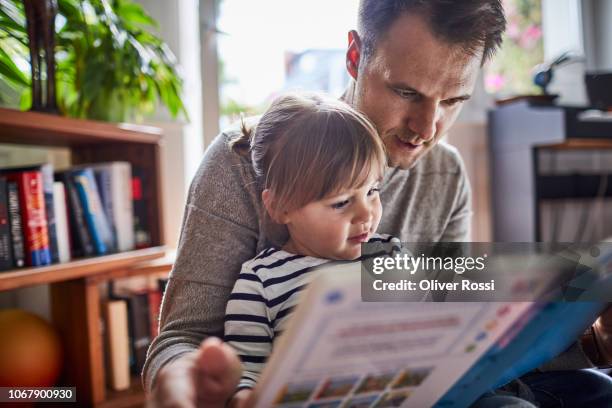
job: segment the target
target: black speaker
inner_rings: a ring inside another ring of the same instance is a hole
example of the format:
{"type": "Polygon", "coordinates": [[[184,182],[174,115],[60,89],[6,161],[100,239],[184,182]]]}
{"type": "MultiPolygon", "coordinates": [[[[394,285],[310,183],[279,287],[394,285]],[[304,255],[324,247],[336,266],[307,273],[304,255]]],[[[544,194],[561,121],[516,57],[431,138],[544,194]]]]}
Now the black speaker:
{"type": "Polygon", "coordinates": [[[612,108],[612,72],[594,72],[585,74],[585,78],[587,94],[591,105],[596,108],[606,110],[612,108]]]}

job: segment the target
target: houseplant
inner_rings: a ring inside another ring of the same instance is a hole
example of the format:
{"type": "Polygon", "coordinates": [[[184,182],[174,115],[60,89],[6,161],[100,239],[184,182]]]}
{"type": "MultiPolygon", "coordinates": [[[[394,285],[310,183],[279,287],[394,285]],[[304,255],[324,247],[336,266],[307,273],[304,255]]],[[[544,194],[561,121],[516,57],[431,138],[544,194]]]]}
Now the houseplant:
{"type": "MultiPolygon", "coordinates": [[[[165,43],[151,31],[158,25],[140,6],[129,0],[57,0],[58,12],[55,23],[55,45],[57,101],[60,111],[67,116],[112,121],[138,120],[154,110],[159,102],[166,106],[173,117],[187,114],[181,98],[182,83],[175,58],[165,43]]],[[[22,109],[29,109],[31,99],[27,35],[22,2],[15,0],[0,0],[0,83],[0,89],[11,89],[20,95],[22,109]]]]}

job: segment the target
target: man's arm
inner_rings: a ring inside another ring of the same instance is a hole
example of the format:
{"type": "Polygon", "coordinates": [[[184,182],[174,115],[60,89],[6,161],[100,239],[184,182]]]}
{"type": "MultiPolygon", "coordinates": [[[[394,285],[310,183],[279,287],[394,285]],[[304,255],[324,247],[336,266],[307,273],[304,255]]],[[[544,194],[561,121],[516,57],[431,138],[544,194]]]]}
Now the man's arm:
{"type": "Polygon", "coordinates": [[[176,259],[163,300],[160,321],[160,333],[150,347],[143,373],[145,389],[150,391],[160,368],[180,356],[197,349],[204,338],[212,335],[221,336],[226,302],[240,269],[241,264],[255,255],[259,232],[259,207],[255,185],[250,178],[251,171],[248,163],[230,151],[226,144],[226,135],[220,135],[207,151],[190,187],[176,259]]]}

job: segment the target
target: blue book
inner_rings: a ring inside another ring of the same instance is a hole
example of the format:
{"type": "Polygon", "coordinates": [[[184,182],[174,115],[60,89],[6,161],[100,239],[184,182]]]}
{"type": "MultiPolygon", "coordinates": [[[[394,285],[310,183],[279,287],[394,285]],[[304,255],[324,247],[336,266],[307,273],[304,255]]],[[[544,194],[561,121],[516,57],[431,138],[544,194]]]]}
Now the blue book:
{"type": "Polygon", "coordinates": [[[102,255],[113,251],[114,247],[112,230],[109,223],[103,208],[102,203],[94,174],[91,168],[85,168],[72,171],[72,178],[81,202],[86,223],[91,236],[94,248],[97,255],[102,255]]]}
{"type": "MultiPolygon", "coordinates": [[[[575,289],[582,300],[561,302],[555,301],[536,304],[517,327],[490,350],[437,402],[436,407],[461,407],[468,406],[486,392],[494,390],[545,364],[572,346],[610,304],[606,302],[612,292],[612,274],[585,273],[576,277],[568,286],[569,289],[575,289]]],[[[599,260],[602,269],[612,261],[612,253],[603,253],[599,260]]]]}

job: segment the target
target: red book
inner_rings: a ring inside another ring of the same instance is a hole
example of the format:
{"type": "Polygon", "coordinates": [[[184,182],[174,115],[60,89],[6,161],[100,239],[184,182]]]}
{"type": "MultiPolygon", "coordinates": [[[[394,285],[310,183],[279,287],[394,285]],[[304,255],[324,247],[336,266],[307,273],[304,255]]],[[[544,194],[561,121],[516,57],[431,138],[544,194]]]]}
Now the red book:
{"type": "Polygon", "coordinates": [[[49,242],[49,236],[43,186],[42,172],[38,170],[28,170],[14,173],[7,173],[6,178],[17,183],[19,191],[21,219],[26,253],[26,265],[31,266],[38,266],[51,264],[51,254],[49,242]]]}
{"type": "Polygon", "coordinates": [[[159,329],[159,316],[161,307],[162,297],[162,293],[157,290],[151,290],[148,292],[148,296],[150,323],[150,327],[151,339],[153,339],[158,335],[159,329]]]}

